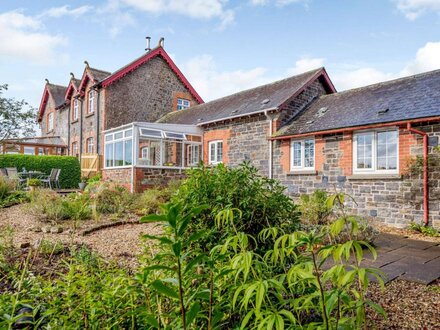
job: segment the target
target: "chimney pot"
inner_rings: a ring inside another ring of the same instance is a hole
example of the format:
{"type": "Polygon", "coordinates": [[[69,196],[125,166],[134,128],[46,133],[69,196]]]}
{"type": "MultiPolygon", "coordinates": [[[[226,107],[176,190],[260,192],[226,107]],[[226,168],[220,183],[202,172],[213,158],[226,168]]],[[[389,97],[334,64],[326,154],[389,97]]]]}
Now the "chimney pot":
{"type": "Polygon", "coordinates": [[[147,47],[145,49],[146,53],[147,52],[151,51],[150,45],[151,37],[149,36],[146,37],[147,43],[147,47]]]}

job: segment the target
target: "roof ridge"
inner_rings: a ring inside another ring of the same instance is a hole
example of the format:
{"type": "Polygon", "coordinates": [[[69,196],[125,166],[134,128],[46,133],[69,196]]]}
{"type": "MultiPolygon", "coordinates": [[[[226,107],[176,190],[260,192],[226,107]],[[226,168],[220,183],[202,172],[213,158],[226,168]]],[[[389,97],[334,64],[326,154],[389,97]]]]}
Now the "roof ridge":
{"type": "Polygon", "coordinates": [[[51,83],[46,84],[49,86],[59,87],[66,88],[68,87],[66,86],[65,86],[57,84],[51,83]]]}
{"type": "Polygon", "coordinates": [[[111,73],[110,71],[107,71],[99,69],[93,67],[89,67],[90,70],[93,70],[98,71],[102,73],[112,74],[111,73]]]}
{"type": "Polygon", "coordinates": [[[316,69],[307,71],[296,75],[291,76],[281,79],[265,84],[246,89],[239,91],[235,93],[224,96],[204,103],[203,104],[199,104],[184,110],[182,111],[187,111],[193,109],[195,109],[206,104],[212,104],[216,102],[223,101],[226,99],[251,91],[281,83],[294,78],[299,78],[297,77],[305,75],[307,74],[316,73],[323,69],[325,67],[321,67],[316,69]]]}
{"type": "Polygon", "coordinates": [[[330,94],[325,94],[320,97],[323,98],[330,96],[335,96],[351,92],[357,92],[361,90],[377,87],[381,86],[385,86],[402,81],[419,78],[422,77],[438,73],[440,73],[440,69],[436,69],[436,70],[427,71],[407,76],[392,79],[380,82],[367,85],[354,88],[345,90],[338,92],[330,94]]]}

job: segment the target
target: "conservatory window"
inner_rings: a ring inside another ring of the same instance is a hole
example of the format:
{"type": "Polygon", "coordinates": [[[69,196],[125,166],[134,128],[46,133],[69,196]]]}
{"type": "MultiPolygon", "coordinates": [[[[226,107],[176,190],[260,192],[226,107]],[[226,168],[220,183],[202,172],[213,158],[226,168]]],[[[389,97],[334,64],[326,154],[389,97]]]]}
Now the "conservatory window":
{"type": "Polygon", "coordinates": [[[105,167],[118,167],[131,166],[133,158],[132,151],[132,134],[131,130],[128,130],[119,132],[107,134],[105,137],[105,150],[104,159],[105,167]]]}

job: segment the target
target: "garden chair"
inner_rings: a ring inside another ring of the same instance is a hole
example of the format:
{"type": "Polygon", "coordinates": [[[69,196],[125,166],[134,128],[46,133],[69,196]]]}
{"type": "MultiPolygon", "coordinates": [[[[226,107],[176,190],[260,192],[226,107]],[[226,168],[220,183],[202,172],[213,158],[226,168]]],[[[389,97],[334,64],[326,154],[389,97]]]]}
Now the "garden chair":
{"type": "Polygon", "coordinates": [[[21,188],[25,183],[27,180],[19,176],[17,168],[12,168],[12,167],[10,168],[5,168],[6,172],[8,178],[17,182],[21,188]]]}
{"type": "Polygon", "coordinates": [[[57,174],[59,170],[57,169],[51,169],[51,171],[50,175],[46,177],[41,179],[41,181],[44,185],[50,187],[48,188],[53,189],[52,186],[53,185],[55,185],[55,181],[57,180],[57,174]]]}
{"type": "Polygon", "coordinates": [[[0,168],[0,177],[6,177],[7,175],[6,169],[4,168],[0,168]]]}
{"type": "Polygon", "coordinates": [[[61,169],[56,169],[57,171],[56,178],[55,176],[54,184],[57,189],[61,189],[60,183],[59,180],[60,175],[61,171],[61,169]]]}

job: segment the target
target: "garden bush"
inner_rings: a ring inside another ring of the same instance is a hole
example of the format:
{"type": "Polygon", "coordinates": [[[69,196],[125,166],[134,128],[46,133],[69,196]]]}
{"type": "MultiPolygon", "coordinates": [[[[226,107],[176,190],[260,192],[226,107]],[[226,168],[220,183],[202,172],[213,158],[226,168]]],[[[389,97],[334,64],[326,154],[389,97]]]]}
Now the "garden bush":
{"type": "Polygon", "coordinates": [[[79,161],[76,157],[66,156],[40,156],[16,154],[7,154],[5,155],[0,155],[0,168],[15,167],[20,171],[24,168],[28,171],[40,171],[48,175],[50,174],[52,168],[57,168],[61,169],[60,180],[60,184],[62,188],[78,188],[78,184],[80,181],[81,173],[79,161]]]}
{"type": "Polygon", "coordinates": [[[385,310],[365,297],[371,278],[375,278],[383,286],[381,274],[378,270],[361,266],[364,247],[376,256],[374,248],[366,242],[351,240],[340,244],[336,240],[344,227],[350,228],[353,235],[358,231],[356,219],[343,217],[337,219],[330,225],[324,225],[319,232],[286,232],[277,227],[265,228],[256,237],[236,229],[243,213],[234,209],[226,209],[218,213],[214,226],[220,229],[229,226],[228,235],[218,241],[218,245],[209,251],[194,249],[191,244],[205,234],[203,230],[194,232],[188,237],[189,224],[210,206],[204,204],[188,210],[182,203],[164,205],[164,213],[160,215],[153,214],[142,218],[141,222],[162,222],[166,229],[161,236],[144,235],[159,242],[159,252],[137,277],[143,284],[150,300],[148,321],[151,329],[353,329],[372,328],[365,318],[367,306],[384,315],[385,310]],[[256,251],[251,244],[257,240],[270,241],[270,246],[265,253],[256,251]],[[330,262],[330,267],[323,267],[326,261],[330,262]]]}
{"type": "Polygon", "coordinates": [[[39,218],[41,221],[51,221],[56,222],[64,220],[84,220],[92,218],[92,208],[89,194],[71,194],[67,196],[62,196],[51,190],[43,189],[37,189],[30,193],[30,202],[27,208],[28,212],[39,218]]]}
{"type": "MultiPolygon", "coordinates": [[[[197,168],[188,171],[188,178],[182,181],[181,185],[174,195],[172,201],[182,203],[188,209],[194,208],[204,204],[209,206],[200,216],[189,224],[189,234],[203,229],[208,232],[198,240],[198,244],[205,249],[211,249],[229,231],[225,228],[219,229],[214,226],[214,219],[220,210],[238,208],[243,214],[235,223],[236,229],[256,237],[263,228],[275,227],[288,232],[298,228],[299,220],[297,208],[291,199],[284,194],[285,188],[278,181],[259,175],[258,170],[247,163],[243,163],[239,167],[230,168],[221,164],[215,167],[206,167],[202,165],[197,168]]],[[[266,243],[262,242],[258,247],[264,249],[266,243]]]]}
{"type": "Polygon", "coordinates": [[[29,201],[28,194],[23,191],[16,190],[17,186],[17,182],[6,177],[0,176],[0,208],[8,207],[14,205],[24,203],[29,201]]]}
{"type": "Polygon", "coordinates": [[[118,216],[122,215],[125,213],[133,211],[135,207],[137,196],[136,194],[132,194],[124,187],[111,182],[106,182],[96,181],[88,184],[85,190],[89,193],[93,201],[95,209],[98,214],[114,214],[118,216]]]}

